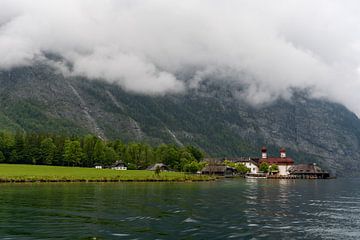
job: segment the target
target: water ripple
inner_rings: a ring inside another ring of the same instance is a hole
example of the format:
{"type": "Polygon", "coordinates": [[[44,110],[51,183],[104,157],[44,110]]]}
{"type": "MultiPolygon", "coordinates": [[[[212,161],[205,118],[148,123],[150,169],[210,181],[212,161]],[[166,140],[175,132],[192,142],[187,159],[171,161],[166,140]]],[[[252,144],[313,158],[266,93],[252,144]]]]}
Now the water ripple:
{"type": "Polygon", "coordinates": [[[95,184],[12,185],[6,184],[0,186],[0,239],[45,239],[49,238],[66,239],[263,239],[360,239],[360,191],[357,179],[341,179],[325,181],[301,181],[241,180],[228,180],[212,183],[171,184],[167,183],[95,184]]]}

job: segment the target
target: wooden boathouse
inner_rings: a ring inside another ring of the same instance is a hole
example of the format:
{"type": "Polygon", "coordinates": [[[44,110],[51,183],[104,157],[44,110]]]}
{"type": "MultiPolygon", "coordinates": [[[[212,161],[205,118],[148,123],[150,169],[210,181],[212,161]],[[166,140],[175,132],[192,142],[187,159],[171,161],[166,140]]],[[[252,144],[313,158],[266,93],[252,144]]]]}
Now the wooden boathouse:
{"type": "Polygon", "coordinates": [[[318,166],[314,163],[311,164],[303,164],[293,165],[293,166],[289,168],[289,178],[306,179],[325,179],[330,177],[330,173],[323,170],[318,166]]]}

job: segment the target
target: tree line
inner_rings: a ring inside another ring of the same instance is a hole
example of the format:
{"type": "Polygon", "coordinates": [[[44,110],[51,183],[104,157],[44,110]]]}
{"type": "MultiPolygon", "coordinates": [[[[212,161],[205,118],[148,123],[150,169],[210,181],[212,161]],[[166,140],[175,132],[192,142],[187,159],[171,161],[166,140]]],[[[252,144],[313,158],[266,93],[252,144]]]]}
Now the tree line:
{"type": "Polygon", "coordinates": [[[66,136],[52,134],[30,133],[25,133],[19,132],[15,133],[7,132],[0,132],[0,163],[6,163],[29,164],[45,165],[68,166],[93,167],[95,164],[110,165],[118,161],[123,161],[128,167],[128,169],[145,169],[152,164],[161,162],[167,165],[173,170],[195,172],[199,170],[204,164],[200,162],[204,157],[204,152],[198,148],[191,146],[180,147],[172,144],[162,144],[154,147],[144,143],[137,142],[125,143],[119,140],[109,141],[105,141],[93,135],[80,136],[74,136],[70,137],[66,136]]]}

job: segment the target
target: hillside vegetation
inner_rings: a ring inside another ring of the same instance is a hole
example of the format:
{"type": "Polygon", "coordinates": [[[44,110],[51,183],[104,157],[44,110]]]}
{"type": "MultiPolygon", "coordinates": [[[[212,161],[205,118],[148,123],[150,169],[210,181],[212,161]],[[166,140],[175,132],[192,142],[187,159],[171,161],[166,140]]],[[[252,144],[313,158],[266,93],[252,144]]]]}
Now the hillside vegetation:
{"type": "Polygon", "coordinates": [[[204,166],[201,162],[205,154],[198,148],[191,146],[181,147],[174,145],[168,145],[164,144],[154,147],[144,143],[136,142],[125,144],[118,140],[112,141],[108,140],[106,141],[92,135],[88,135],[81,137],[77,136],[69,137],[61,135],[30,133],[32,134],[18,133],[14,134],[7,132],[0,132],[0,163],[44,165],[94,167],[94,165],[110,166],[119,161],[125,164],[130,169],[146,169],[151,165],[157,163],[165,163],[170,169],[178,171],[196,172],[204,166]]]}
{"type": "Polygon", "coordinates": [[[296,162],[318,162],[328,170],[340,173],[357,173],[360,168],[360,122],[357,116],[341,105],[323,100],[309,99],[305,93],[295,93],[291,100],[280,100],[261,106],[252,106],[238,97],[242,87],[223,83],[203,82],[198,89],[175,95],[149,96],[126,92],[117,86],[98,81],[91,81],[81,78],[66,78],[58,72],[47,66],[40,64],[32,67],[26,67],[0,72],[0,106],[0,126],[2,130],[51,133],[82,136],[89,133],[105,139],[120,139],[126,143],[134,141],[141,142],[154,146],[164,143],[180,146],[192,145],[201,148],[210,156],[226,157],[245,156],[259,157],[261,146],[266,145],[271,155],[278,155],[279,146],[287,148],[288,155],[294,158],[296,162]]]}

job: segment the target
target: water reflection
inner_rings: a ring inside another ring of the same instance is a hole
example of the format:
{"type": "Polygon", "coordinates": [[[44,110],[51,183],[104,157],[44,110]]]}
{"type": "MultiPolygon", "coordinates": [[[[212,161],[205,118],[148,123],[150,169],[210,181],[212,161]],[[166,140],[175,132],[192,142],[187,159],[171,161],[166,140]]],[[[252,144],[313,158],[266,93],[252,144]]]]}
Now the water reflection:
{"type": "Polygon", "coordinates": [[[360,238],[360,191],[357,187],[357,179],[317,180],[288,180],[241,179],[207,183],[178,183],[80,184],[0,184],[0,237],[12,239],[46,239],[50,238],[65,239],[227,239],[339,239],[360,238]]]}

